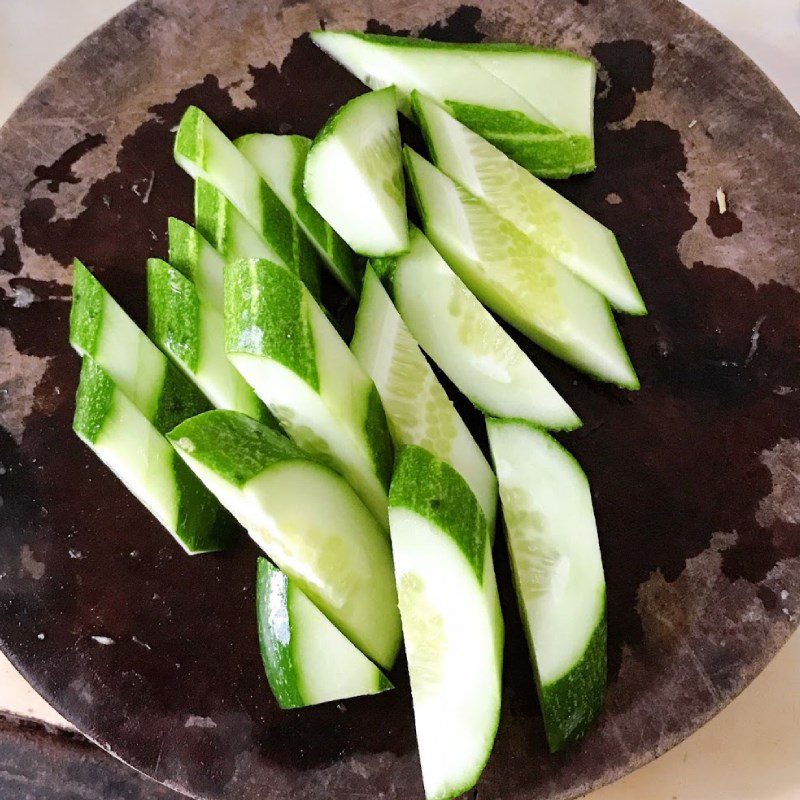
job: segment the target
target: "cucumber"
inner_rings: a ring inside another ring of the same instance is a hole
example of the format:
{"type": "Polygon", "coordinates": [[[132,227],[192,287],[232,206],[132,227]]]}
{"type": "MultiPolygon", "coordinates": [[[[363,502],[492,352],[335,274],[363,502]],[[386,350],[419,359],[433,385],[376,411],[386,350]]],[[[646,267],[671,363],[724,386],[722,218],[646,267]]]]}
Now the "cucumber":
{"type": "Polygon", "coordinates": [[[464,478],[481,506],[493,537],[497,503],[497,481],[486,459],[447,395],[373,270],[368,266],[366,270],[351,349],[362,366],[374,381],[386,411],[390,429],[396,446],[418,445],[448,464],[464,478]]]}
{"type": "Polygon", "coordinates": [[[284,709],[296,708],[358,696],[375,694],[393,688],[382,672],[349,641],[306,596],[297,584],[264,558],[259,558],[257,568],[256,599],[260,648],[267,678],[279,706],[284,709]]]}
{"type": "Polygon", "coordinates": [[[408,249],[408,233],[401,156],[401,147],[394,88],[389,88],[355,97],[336,112],[317,135],[307,156],[305,167],[304,190],[309,202],[356,252],[369,256],[395,255],[408,249]]]}
{"type": "Polygon", "coordinates": [[[391,85],[396,86],[401,112],[411,116],[410,95],[416,89],[445,106],[451,114],[533,173],[547,178],[561,178],[593,170],[595,166],[592,117],[595,74],[592,62],[569,54],[550,51],[546,55],[532,48],[485,44],[462,45],[401,37],[329,31],[318,31],[311,34],[313,42],[374,90],[391,85]],[[523,72],[529,79],[518,79],[523,72]]]}
{"type": "Polygon", "coordinates": [[[179,271],[160,259],[151,258],[147,263],[147,276],[149,331],[154,341],[193,382],[198,386],[217,408],[239,411],[269,424],[277,425],[265,406],[229,361],[225,353],[223,317],[219,310],[201,300],[194,284],[179,271]]]}
{"type": "Polygon", "coordinates": [[[331,469],[306,455],[287,438],[241,413],[212,410],[184,422],[168,435],[174,447],[199,478],[244,527],[266,554],[357,647],[380,665],[390,668],[400,645],[400,625],[388,537],[345,480],[331,469]]]}
{"type": "Polygon", "coordinates": [[[581,736],[602,708],[606,679],[606,597],[604,576],[590,490],[585,474],[572,456],[546,433],[520,422],[505,420],[487,420],[490,445],[500,485],[500,493],[510,556],[519,605],[529,643],[550,750],[557,751],[581,736]]]}
{"type": "Polygon", "coordinates": [[[248,258],[263,258],[283,266],[288,265],[224,195],[211,184],[199,178],[195,182],[194,202],[195,222],[198,231],[222,257],[224,262],[248,258]]]}
{"type": "Polygon", "coordinates": [[[390,290],[400,315],[417,342],[465,396],[486,413],[493,416],[522,418],[552,429],[571,429],[580,426],[580,420],[519,347],[453,272],[422,233],[412,225],[410,232],[410,252],[400,257],[376,260],[371,263],[390,290]]]}
{"type": "Polygon", "coordinates": [[[288,267],[293,270],[315,295],[319,294],[318,262],[315,250],[292,217],[289,211],[247,160],[205,113],[195,106],[190,106],[183,115],[175,138],[174,157],[179,166],[195,179],[201,178],[214,186],[226,197],[288,267]]]}
{"type": "Polygon", "coordinates": [[[485,202],[457,184],[429,162],[407,147],[405,153],[407,169],[427,236],[453,269],[482,302],[539,345],[563,360],[599,379],[630,389],[639,388],[638,381],[605,298],[574,275],[516,227],[492,211],[485,202]]]}
{"type": "Polygon", "coordinates": [[[211,408],[211,403],[194,385],[152,342],[136,325],[82,263],[76,259],[74,263],[74,275],[70,321],[70,343],[81,356],[89,356],[106,371],[117,386],[159,432],[164,433],[185,419],[211,408]]]}
{"type": "Polygon", "coordinates": [[[343,474],[382,525],[388,529],[387,496],[392,464],[392,445],[385,415],[377,390],[315,300],[295,275],[282,267],[262,260],[232,262],[225,267],[225,340],[228,357],[298,446],[343,474]]]}
{"type": "Polygon", "coordinates": [[[89,356],[84,355],[77,394],[73,428],[78,436],[123,483],[126,487],[172,535],[189,555],[223,549],[230,544],[232,528],[218,503],[175,453],[167,440],[115,384],[107,372],[89,356]]]}
{"type": "Polygon", "coordinates": [[[296,220],[334,276],[354,299],[359,296],[363,267],[353,252],[341,238],[306,199],[303,188],[303,179],[307,157],[312,144],[311,140],[304,136],[294,135],[250,134],[233,141],[239,150],[252,164],[296,220]]]}
{"type": "Polygon", "coordinates": [[[209,242],[194,228],[181,220],[171,217],[168,220],[169,263],[193,283],[202,303],[211,306],[221,313],[223,309],[223,271],[225,260],[209,242]]]}
{"type": "Polygon", "coordinates": [[[436,166],[470,192],[486,201],[493,211],[513,224],[579,277],[606,297],[617,310],[633,314],[645,314],[646,309],[613,233],[508,157],[498,149],[455,119],[433,101],[414,91],[412,98],[415,113],[436,166]]]}
{"type": "Polygon", "coordinates": [[[421,447],[410,446],[400,449],[390,494],[390,525],[400,611],[409,670],[423,781],[427,800],[442,800],[460,795],[476,784],[491,751],[499,721],[501,694],[503,629],[486,520],[479,504],[460,474],[421,447]]]}

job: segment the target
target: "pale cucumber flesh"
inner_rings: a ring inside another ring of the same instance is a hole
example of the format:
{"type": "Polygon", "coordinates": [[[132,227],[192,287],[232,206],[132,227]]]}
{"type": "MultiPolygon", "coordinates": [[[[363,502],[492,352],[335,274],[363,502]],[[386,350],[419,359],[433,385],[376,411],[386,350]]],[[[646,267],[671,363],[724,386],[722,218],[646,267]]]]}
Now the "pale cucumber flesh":
{"type": "Polygon", "coordinates": [[[552,429],[571,429],[580,425],[580,420],[536,367],[446,263],[422,233],[412,227],[410,252],[392,262],[390,280],[395,304],[414,338],[455,385],[478,407],[491,416],[522,418],[552,429]]]}
{"type": "Polygon", "coordinates": [[[644,304],[612,232],[512,160],[491,144],[460,123],[433,101],[416,93],[413,98],[416,116],[421,126],[436,166],[471,193],[485,200],[494,212],[511,222],[555,258],[607,298],[619,310],[635,314],[645,313],[644,304]]]}
{"type": "Polygon", "coordinates": [[[481,301],[546,350],[593,376],[626,388],[638,388],[639,384],[607,302],[601,295],[579,279],[508,221],[494,213],[484,201],[470,193],[412,150],[406,148],[406,162],[427,236],[453,269],[481,301]]]}
{"type": "Polygon", "coordinates": [[[450,465],[464,477],[481,505],[492,532],[494,528],[497,500],[497,486],[495,477],[480,449],[447,395],[373,270],[367,266],[351,349],[374,382],[381,397],[396,445],[419,445],[450,465]]]}
{"type": "Polygon", "coordinates": [[[509,551],[519,602],[534,663],[550,746],[555,750],[581,735],[597,714],[603,699],[606,670],[605,639],[605,581],[590,490],[584,473],[573,457],[548,435],[522,423],[488,419],[487,425],[492,455],[498,476],[509,551]]]}
{"type": "Polygon", "coordinates": [[[311,204],[343,239],[357,252],[368,256],[383,256],[403,252],[408,248],[405,188],[402,175],[401,148],[394,89],[388,88],[356,97],[339,110],[318,134],[307,157],[304,184],[305,194],[311,204]]]}

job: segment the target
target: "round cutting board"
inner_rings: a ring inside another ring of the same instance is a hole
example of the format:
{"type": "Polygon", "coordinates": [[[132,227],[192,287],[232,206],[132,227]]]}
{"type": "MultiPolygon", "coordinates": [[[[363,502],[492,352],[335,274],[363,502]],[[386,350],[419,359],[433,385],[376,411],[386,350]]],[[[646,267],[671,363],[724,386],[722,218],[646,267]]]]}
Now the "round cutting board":
{"type": "MultiPolygon", "coordinates": [[[[596,107],[597,172],[556,184],[560,191],[615,231],[651,312],[647,317],[618,319],[643,387],[632,394],[590,382],[527,344],[523,345],[585,421],[582,430],[561,438],[584,465],[592,485],[608,582],[610,676],[605,711],[583,742],[554,757],[548,754],[501,540],[497,560],[507,630],[502,721],[494,751],[477,791],[482,799],[572,798],[640,766],[702,725],[753,678],[796,627],[800,603],[800,121],[770,82],[733,45],[674,0],[642,4],[633,0],[485,0],[479,6],[417,1],[140,0],[81,45],[48,76],[0,133],[0,644],[19,669],[58,710],[103,748],[172,788],[200,798],[422,797],[408,685],[402,664],[394,672],[395,692],[287,713],[277,709],[260,666],[253,603],[256,548],[245,539],[229,553],[189,558],[73,435],[70,426],[79,362],[66,343],[72,256],[85,260],[137,322],[145,322],[145,258],[166,255],[166,219],[169,213],[191,221],[192,183],[171,161],[173,132],[187,104],[201,105],[231,137],[251,130],[314,135],[333,110],[364,87],[312,46],[306,34],[319,26],[405,33],[455,41],[507,40],[570,48],[597,59],[599,73],[596,107]]],[[[345,330],[353,309],[332,292],[329,303],[345,330]]],[[[459,403],[473,430],[480,434],[479,416],[459,403]]]]}

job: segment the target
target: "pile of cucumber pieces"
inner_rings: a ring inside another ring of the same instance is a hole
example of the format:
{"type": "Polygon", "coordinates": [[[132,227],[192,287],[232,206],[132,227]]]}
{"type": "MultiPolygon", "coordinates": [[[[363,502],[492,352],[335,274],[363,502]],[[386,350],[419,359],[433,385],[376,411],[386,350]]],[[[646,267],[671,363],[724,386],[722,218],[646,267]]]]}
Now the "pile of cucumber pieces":
{"type": "Polygon", "coordinates": [[[571,54],[514,45],[442,45],[422,40],[319,31],[313,41],[375,90],[352,99],[331,118],[313,142],[300,136],[253,134],[231,142],[199,108],[188,108],[176,134],[175,159],[195,180],[195,225],[169,219],[169,259],[147,262],[149,334],[142,332],[88,270],[76,260],[70,338],[83,359],[74,430],[191,555],[233,545],[236,520],[265,552],[257,567],[258,630],[267,677],[280,706],[292,708],[389,690],[387,676],[405,639],[425,793],[432,800],[456,796],[475,785],[491,751],[500,716],[503,626],[492,557],[498,489],[519,606],[527,634],[548,742],[554,752],[582,735],[602,707],[606,675],[605,583],[589,486],[580,465],[546,431],[578,428],[577,415],[492,315],[497,315],[544,349],[597,379],[633,390],[639,386],[611,310],[642,315],[646,310],[613,234],[536,177],[563,177],[593,169],[592,108],[595,74],[592,62],[571,54]],[[360,305],[350,348],[320,304],[320,269],[323,264],[360,305]],[[431,369],[428,357],[485,416],[493,470],[431,369]],[[398,110],[419,124],[427,144],[429,159],[401,144],[398,110]],[[407,222],[404,169],[424,231],[407,222]]]}

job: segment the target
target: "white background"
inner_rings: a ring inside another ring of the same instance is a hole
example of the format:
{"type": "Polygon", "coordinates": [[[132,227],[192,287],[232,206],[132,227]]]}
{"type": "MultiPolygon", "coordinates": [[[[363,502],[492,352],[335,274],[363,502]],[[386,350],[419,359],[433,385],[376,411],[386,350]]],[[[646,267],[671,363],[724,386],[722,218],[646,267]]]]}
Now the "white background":
{"type": "MultiPolygon", "coordinates": [[[[655,762],[611,786],[591,795],[590,800],[798,800],[800,796],[800,635],[795,636],[769,667],[737,700],[694,736],[655,762]]],[[[0,124],[35,84],[70,49],[105,20],[128,4],[128,0],[0,0],[0,124]]],[[[800,110],[800,0],[687,0],[687,4],[732,38],[776,82],[796,108],[800,110]]],[[[0,655],[0,710],[66,724],[32,692],[0,655]]]]}

